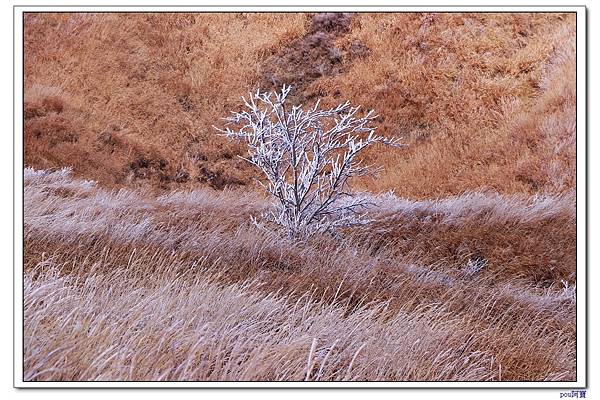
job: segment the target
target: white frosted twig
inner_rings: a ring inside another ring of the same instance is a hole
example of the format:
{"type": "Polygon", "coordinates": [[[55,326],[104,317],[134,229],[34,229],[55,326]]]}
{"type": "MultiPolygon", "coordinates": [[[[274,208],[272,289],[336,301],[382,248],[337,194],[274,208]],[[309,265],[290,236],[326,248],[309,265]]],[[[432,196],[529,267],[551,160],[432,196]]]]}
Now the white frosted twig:
{"type": "Polygon", "coordinates": [[[244,141],[248,146],[248,156],[242,158],[257,167],[264,175],[260,185],[274,198],[273,209],[265,215],[267,219],[283,227],[291,238],[306,237],[318,232],[334,231],[342,227],[366,222],[360,211],[368,204],[361,200],[354,200],[354,195],[348,191],[348,179],[362,175],[370,170],[369,166],[363,166],[357,156],[362,150],[376,143],[400,147],[399,139],[391,139],[375,134],[375,128],[370,124],[377,117],[373,110],[358,118],[360,106],[354,107],[347,101],[331,109],[319,110],[319,101],[311,108],[305,110],[300,106],[286,106],[286,99],[292,87],[284,85],[281,91],[272,93],[256,91],[247,98],[242,97],[246,110],[234,113],[225,120],[236,129],[214,127],[228,138],[244,141]]]}

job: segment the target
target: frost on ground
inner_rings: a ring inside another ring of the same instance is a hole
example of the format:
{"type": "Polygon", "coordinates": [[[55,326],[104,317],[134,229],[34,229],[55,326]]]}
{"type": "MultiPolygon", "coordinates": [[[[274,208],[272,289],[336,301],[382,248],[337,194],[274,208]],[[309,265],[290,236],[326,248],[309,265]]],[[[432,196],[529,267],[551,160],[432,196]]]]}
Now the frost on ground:
{"type": "Polygon", "coordinates": [[[575,209],[576,169],[576,16],[572,13],[168,13],[29,13],[24,17],[24,163],[30,167],[24,170],[24,367],[26,380],[439,380],[566,381],[575,380],[577,286],[575,209]],[[389,138],[402,137],[403,148],[384,152],[377,145],[360,155],[366,165],[383,166],[381,174],[357,176],[352,184],[354,199],[363,203],[366,224],[340,228],[335,238],[321,233],[295,242],[251,223],[272,207],[256,186],[257,168],[241,159],[249,149],[210,130],[228,110],[240,109],[240,97],[250,89],[272,90],[286,83],[295,86],[290,103],[312,107],[319,98],[325,110],[346,100],[377,111],[377,134],[389,138]]]}
{"type": "Polygon", "coordinates": [[[25,209],[25,377],[29,380],[545,380],[573,380],[575,372],[575,301],[574,256],[567,248],[513,247],[500,240],[456,243],[455,231],[465,239],[475,223],[506,235],[517,232],[525,243],[548,241],[543,232],[532,238],[536,231],[550,227],[566,243],[574,238],[568,225],[575,222],[569,196],[510,197],[477,193],[432,201],[411,201],[388,194],[370,197],[374,230],[347,229],[341,242],[326,235],[298,243],[256,228],[249,218],[264,211],[269,202],[256,195],[231,191],[173,192],[159,196],[127,190],[109,191],[87,181],[73,178],[69,170],[41,171],[27,168],[24,175],[25,209]],[[504,264],[498,251],[515,251],[512,263],[504,264]],[[434,262],[427,255],[442,248],[448,252],[434,262]],[[563,265],[546,263],[548,256],[558,259],[563,265]],[[412,235],[415,223],[420,233],[412,235]]]}

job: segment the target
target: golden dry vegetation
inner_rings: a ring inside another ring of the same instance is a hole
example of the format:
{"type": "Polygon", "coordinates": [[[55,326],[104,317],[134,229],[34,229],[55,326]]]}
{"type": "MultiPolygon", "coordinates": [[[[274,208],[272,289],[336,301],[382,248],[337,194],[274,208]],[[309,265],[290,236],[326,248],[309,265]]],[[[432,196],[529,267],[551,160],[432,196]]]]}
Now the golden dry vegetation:
{"type": "Polygon", "coordinates": [[[534,381],[575,379],[575,291],[575,18],[573,14],[408,13],[404,14],[74,14],[30,13],[25,16],[24,193],[24,380],[391,380],[534,381]],[[245,154],[243,146],[220,137],[211,126],[240,106],[240,96],[255,88],[273,89],[285,82],[296,87],[293,100],[311,105],[319,97],[328,106],[347,100],[377,110],[379,133],[402,138],[407,146],[399,150],[372,148],[363,157],[384,167],[377,175],[359,179],[353,187],[371,199],[371,225],[346,229],[343,241],[324,235],[298,243],[258,228],[249,222],[269,205],[253,180],[258,173],[237,156],[245,154]]]}

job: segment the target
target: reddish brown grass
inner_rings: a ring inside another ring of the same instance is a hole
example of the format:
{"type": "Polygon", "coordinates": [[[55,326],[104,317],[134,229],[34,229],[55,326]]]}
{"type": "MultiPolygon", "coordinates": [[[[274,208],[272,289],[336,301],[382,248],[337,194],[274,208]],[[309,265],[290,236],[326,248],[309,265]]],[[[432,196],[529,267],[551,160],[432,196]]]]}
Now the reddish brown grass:
{"type": "Polygon", "coordinates": [[[48,171],[25,170],[24,360],[25,380],[575,380],[575,373],[575,99],[574,14],[407,13],[334,15],[294,14],[78,14],[28,13],[25,18],[25,164],[48,171]],[[407,147],[397,151],[369,150],[364,159],[384,167],[376,177],[361,178],[354,186],[372,200],[372,224],[343,231],[343,241],[323,235],[302,243],[291,242],[249,223],[269,205],[254,183],[256,172],[238,157],[245,149],[218,136],[211,126],[240,105],[239,97],[255,87],[273,88],[285,82],[296,86],[295,101],[311,103],[319,96],[327,106],[346,100],[377,110],[380,134],[403,137],[407,147]]]}
{"type": "Polygon", "coordinates": [[[172,185],[209,185],[220,188],[229,184],[244,184],[252,181],[243,162],[235,157],[241,150],[215,134],[211,126],[239,104],[239,96],[258,83],[261,57],[302,33],[306,17],[301,14],[70,14],[32,14],[25,16],[25,143],[25,163],[43,168],[72,165],[77,174],[93,178],[106,185],[138,185],[166,188],[172,185]],[[44,104],[56,100],[62,102],[61,110],[48,109],[44,104]]]}
{"type": "Polygon", "coordinates": [[[309,102],[321,96],[326,104],[348,99],[380,113],[379,127],[384,135],[402,136],[409,145],[404,152],[371,152],[368,158],[386,168],[376,179],[366,179],[358,185],[376,192],[393,189],[410,199],[452,195],[485,187],[507,194],[571,190],[574,186],[574,109],[575,105],[574,14],[469,14],[356,14],[342,18],[292,14],[32,14],[25,17],[25,160],[28,165],[45,168],[73,165],[75,173],[111,186],[193,187],[206,184],[216,188],[252,184],[253,171],[238,156],[244,149],[217,136],[211,126],[241,103],[238,97],[260,85],[265,88],[286,83],[299,87],[295,99],[309,102]]]}

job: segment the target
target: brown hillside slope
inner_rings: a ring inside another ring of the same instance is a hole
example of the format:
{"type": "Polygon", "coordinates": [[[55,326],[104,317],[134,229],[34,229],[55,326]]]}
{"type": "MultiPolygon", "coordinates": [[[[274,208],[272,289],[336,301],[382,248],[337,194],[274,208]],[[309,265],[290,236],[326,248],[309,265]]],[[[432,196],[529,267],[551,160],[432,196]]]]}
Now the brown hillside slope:
{"type": "Polygon", "coordinates": [[[238,156],[244,148],[217,136],[211,126],[240,105],[239,97],[255,87],[271,88],[286,82],[298,87],[295,100],[310,102],[321,96],[328,105],[347,99],[378,111],[381,134],[404,136],[407,150],[385,153],[374,148],[366,157],[386,167],[377,179],[365,179],[358,185],[373,191],[395,189],[397,193],[412,198],[452,195],[480,188],[490,188],[505,194],[571,190],[574,186],[575,68],[574,47],[575,18],[568,14],[491,14],[435,13],[324,15],[300,14],[28,14],[25,19],[25,163],[42,169],[72,165],[76,174],[109,186],[149,186],[163,189],[209,185],[216,188],[250,184],[255,173],[238,156]]]}

